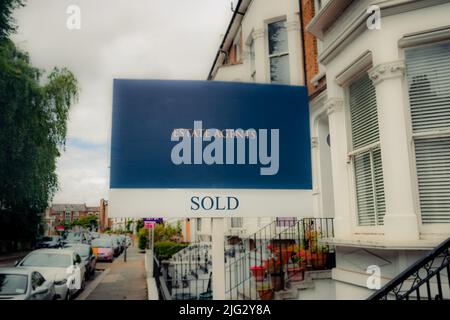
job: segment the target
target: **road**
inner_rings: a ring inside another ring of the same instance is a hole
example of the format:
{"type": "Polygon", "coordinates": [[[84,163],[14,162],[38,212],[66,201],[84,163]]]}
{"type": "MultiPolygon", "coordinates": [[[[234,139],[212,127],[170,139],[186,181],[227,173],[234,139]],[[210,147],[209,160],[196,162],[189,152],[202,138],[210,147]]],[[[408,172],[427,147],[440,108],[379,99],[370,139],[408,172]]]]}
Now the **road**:
{"type": "MultiPolygon", "coordinates": [[[[147,293],[145,275],[145,269],[143,255],[139,253],[135,247],[129,247],[127,251],[127,262],[124,262],[123,252],[120,256],[115,258],[113,262],[97,262],[96,269],[94,276],[87,280],[85,290],[74,295],[73,299],[78,300],[120,300],[124,299],[141,300],[147,299],[147,293]]],[[[15,262],[22,259],[27,253],[27,251],[7,256],[0,257],[0,267],[13,267],[15,262]]]]}

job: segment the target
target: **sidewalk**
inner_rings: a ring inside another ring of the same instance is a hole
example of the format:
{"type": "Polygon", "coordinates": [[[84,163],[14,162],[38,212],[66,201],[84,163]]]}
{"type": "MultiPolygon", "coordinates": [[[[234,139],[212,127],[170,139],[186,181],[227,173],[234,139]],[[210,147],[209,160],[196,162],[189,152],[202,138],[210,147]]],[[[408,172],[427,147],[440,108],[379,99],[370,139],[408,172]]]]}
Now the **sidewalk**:
{"type": "Polygon", "coordinates": [[[144,254],[139,253],[136,247],[130,246],[127,250],[127,262],[123,262],[123,254],[117,258],[109,267],[109,271],[94,290],[89,294],[86,300],[147,300],[147,293],[146,274],[144,262],[145,256],[144,254]]]}

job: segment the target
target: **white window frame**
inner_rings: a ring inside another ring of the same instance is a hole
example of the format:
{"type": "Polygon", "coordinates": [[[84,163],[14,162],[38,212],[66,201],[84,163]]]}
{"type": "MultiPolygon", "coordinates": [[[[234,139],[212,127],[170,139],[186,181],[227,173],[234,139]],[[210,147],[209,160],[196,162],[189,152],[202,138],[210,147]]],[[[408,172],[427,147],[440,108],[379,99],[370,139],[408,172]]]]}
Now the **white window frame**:
{"type": "Polygon", "coordinates": [[[352,225],[354,233],[361,234],[373,234],[371,235],[383,234],[384,225],[378,224],[376,215],[376,224],[372,226],[367,226],[359,225],[359,213],[357,201],[356,180],[354,162],[354,157],[362,153],[370,151],[372,155],[374,149],[381,148],[380,139],[379,141],[357,149],[353,149],[353,143],[350,106],[350,85],[361,76],[369,71],[372,66],[371,56],[366,53],[361,56],[351,65],[358,69],[350,71],[351,75],[346,74],[344,80],[339,80],[340,84],[344,87],[345,104],[346,108],[345,111],[347,139],[348,150],[347,157],[349,180],[351,185],[350,192],[350,198],[352,218],[352,225]]]}
{"type": "MultiPolygon", "coordinates": [[[[271,72],[270,68],[271,64],[271,59],[277,57],[288,56],[289,66],[289,72],[291,67],[290,64],[289,58],[290,54],[289,45],[288,35],[288,31],[286,29],[286,35],[288,44],[287,51],[285,51],[278,53],[274,54],[270,54],[269,35],[269,25],[273,23],[280,22],[284,21],[287,25],[287,17],[285,16],[280,16],[282,17],[273,18],[265,21],[265,46],[267,54],[266,65],[266,78],[268,82],[268,83],[272,83],[271,78],[271,72]]],[[[290,71],[289,73],[289,82],[286,84],[290,84],[291,82],[290,71]]]]}
{"type": "MultiPolygon", "coordinates": [[[[414,133],[413,128],[412,119],[411,104],[409,94],[409,86],[405,75],[404,96],[408,106],[407,111],[408,112],[407,117],[409,133],[411,142],[410,146],[411,150],[411,165],[413,169],[412,177],[415,202],[414,204],[421,235],[422,235],[425,240],[430,234],[432,239],[434,234],[445,234],[450,233],[450,223],[423,223],[421,205],[420,200],[419,183],[415,145],[415,140],[422,138],[450,137],[450,129],[444,130],[430,130],[426,132],[414,133]]],[[[398,42],[401,50],[401,58],[406,62],[406,50],[409,49],[437,45],[440,43],[450,43],[450,35],[448,30],[446,31],[448,39],[437,38],[433,37],[436,30],[429,30],[429,37],[427,37],[427,32],[419,33],[418,35],[410,36],[406,36],[398,42]]]]}

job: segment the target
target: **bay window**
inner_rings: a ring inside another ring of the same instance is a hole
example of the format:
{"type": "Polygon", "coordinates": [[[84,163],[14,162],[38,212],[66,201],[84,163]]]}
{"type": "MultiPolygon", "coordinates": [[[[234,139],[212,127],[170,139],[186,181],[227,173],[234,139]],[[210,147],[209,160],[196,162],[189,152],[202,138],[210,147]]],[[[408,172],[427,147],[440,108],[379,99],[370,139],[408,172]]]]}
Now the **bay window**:
{"type": "Polygon", "coordinates": [[[372,226],[383,225],[383,220],[385,213],[385,201],[379,133],[378,116],[375,88],[367,73],[365,74],[349,85],[349,99],[352,141],[353,151],[349,154],[353,161],[354,176],[356,196],[357,218],[359,226],[372,226]]]}
{"type": "Polygon", "coordinates": [[[407,82],[408,81],[412,130],[414,142],[417,175],[422,223],[426,224],[433,223],[450,223],[450,44],[449,42],[411,48],[405,50],[407,82]]]}

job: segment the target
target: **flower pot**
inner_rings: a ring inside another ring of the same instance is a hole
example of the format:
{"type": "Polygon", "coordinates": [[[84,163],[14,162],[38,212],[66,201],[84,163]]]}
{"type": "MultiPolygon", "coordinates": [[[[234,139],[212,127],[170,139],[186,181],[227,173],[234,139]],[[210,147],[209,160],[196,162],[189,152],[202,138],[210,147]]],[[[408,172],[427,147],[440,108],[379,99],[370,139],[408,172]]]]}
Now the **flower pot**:
{"type": "Polygon", "coordinates": [[[326,253],[317,253],[319,254],[314,254],[314,256],[312,260],[312,265],[314,269],[324,269],[326,265],[326,253]]]}
{"type": "Polygon", "coordinates": [[[272,300],[274,294],[272,289],[265,289],[261,290],[258,290],[258,294],[259,294],[261,300],[272,300]]]}
{"type": "Polygon", "coordinates": [[[304,279],[304,269],[300,267],[290,267],[292,268],[288,268],[288,277],[290,281],[296,282],[303,281],[304,279]]]}
{"type": "Polygon", "coordinates": [[[264,266],[254,266],[249,269],[252,271],[252,274],[256,281],[263,281],[265,277],[265,273],[266,269],[264,266]]]}

